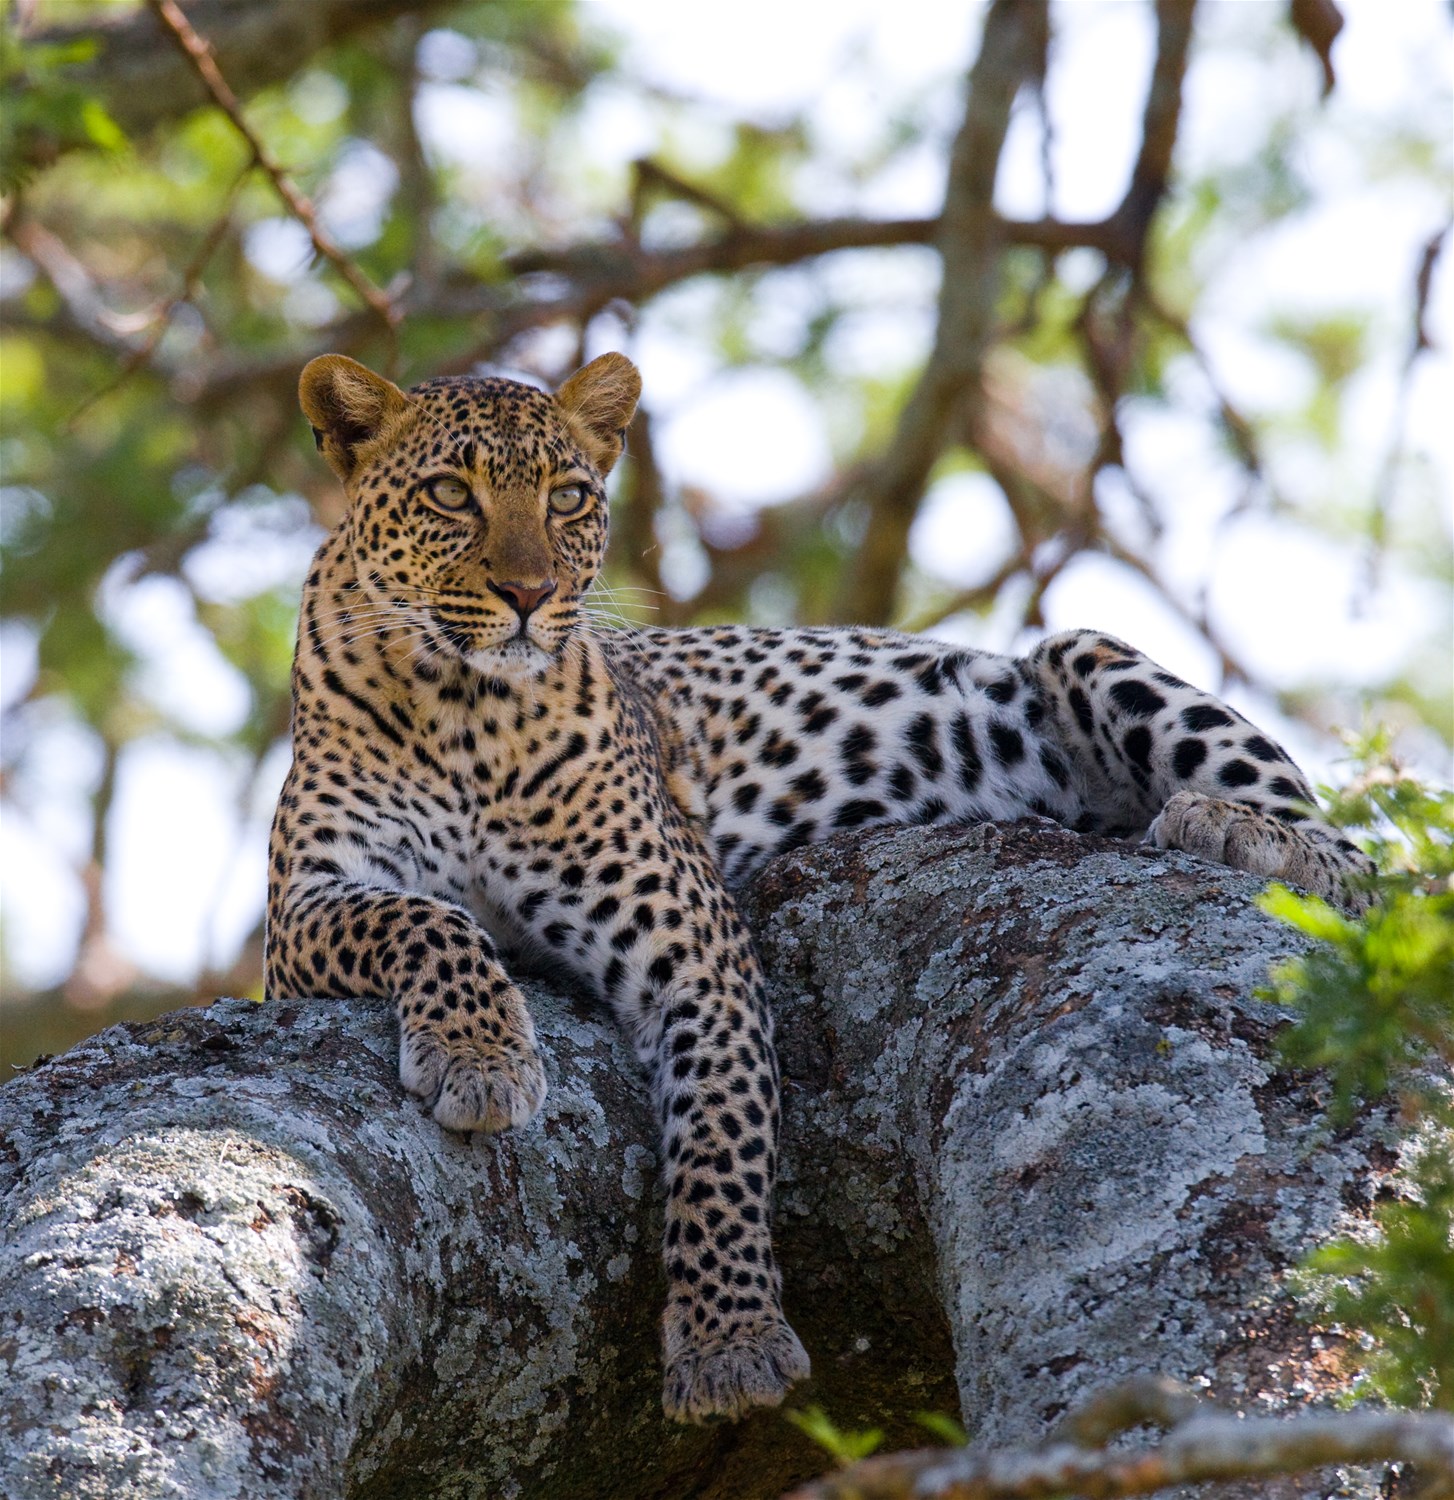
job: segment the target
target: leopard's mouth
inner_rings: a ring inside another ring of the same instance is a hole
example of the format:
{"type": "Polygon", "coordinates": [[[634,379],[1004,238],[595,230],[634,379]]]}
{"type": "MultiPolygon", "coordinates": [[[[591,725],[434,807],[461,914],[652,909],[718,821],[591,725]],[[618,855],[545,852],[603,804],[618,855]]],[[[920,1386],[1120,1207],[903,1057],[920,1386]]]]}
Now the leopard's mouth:
{"type": "Polygon", "coordinates": [[[547,650],[546,645],[531,628],[533,621],[519,622],[509,634],[502,633],[499,622],[487,618],[484,624],[471,623],[467,624],[440,618],[436,615],[433,622],[445,642],[464,657],[528,645],[547,650]]]}
{"type": "Polygon", "coordinates": [[[512,632],[506,636],[500,633],[501,621],[489,619],[484,623],[464,623],[442,619],[436,614],[433,621],[442,642],[474,669],[489,674],[501,671],[539,670],[558,659],[573,632],[570,625],[563,626],[558,622],[545,629],[535,616],[516,623],[512,632]]]}

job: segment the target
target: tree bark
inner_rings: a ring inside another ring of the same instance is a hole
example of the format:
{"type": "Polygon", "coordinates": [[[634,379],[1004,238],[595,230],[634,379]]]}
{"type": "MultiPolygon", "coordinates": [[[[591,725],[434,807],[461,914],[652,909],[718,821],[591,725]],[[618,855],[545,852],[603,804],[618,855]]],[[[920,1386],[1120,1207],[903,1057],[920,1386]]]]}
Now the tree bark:
{"type": "MultiPolygon", "coordinates": [[[[646,1091],[628,1047],[584,1001],[530,987],[552,1089],[541,1120],[510,1138],[450,1138],[399,1087],[389,1006],[364,1000],[255,1005],[237,1000],[108,1031],[17,1079],[1,1091],[0,1493],[20,1497],[535,1497],[768,1497],[826,1467],[826,1458],[774,1411],[721,1429],[669,1428],[660,1415],[657,1155],[646,1091]]],[[[1264,1414],[1333,1398],[1347,1386],[1339,1338],[1300,1322],[1279,1273],[1309,1245],[1363,1214],[1393,1159],[1389,1121],[1371,1114],[1335,1136],[1323,1122],[1319,1078],[1272,1070],[1276,1010],[1250,997],[1271,961],[1298,943],[1248,903],[1258,883],[1226,869],[1032,823],[847,838],[779,859],[744,897],[774,988],[786,1106],[777,1225],[788,1312],[814,1359],[815,1377],[789,1403],[821,1402],[841,1426],[883,1425],[891,1446],[915,1441],[915,1411],[958,1412],[976,1440],[1034,1440],[1091,1390],[1144,1370],[1192,1382],[1223,1403],[1264,1414]]],[[[1313,1476],[1258,1495],[1322,1493],[1313,1476]]]]}

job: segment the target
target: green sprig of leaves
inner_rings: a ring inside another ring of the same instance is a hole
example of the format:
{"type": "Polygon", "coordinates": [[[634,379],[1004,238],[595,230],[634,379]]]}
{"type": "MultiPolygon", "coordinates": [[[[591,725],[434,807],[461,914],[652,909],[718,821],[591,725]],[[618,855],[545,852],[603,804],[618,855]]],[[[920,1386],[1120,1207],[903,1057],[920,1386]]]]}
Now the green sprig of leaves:
{"type": "Polygon", "coordinates": [[[0,83],[8,100],[0,116],[0,188],[9,193],[36,168],[75,146],[85,146],[116,153],[126,146],[125,134],[97,97],[75,78],[73,70],[93,60],[100,46],[96,38],[81,38],[53,44],[22,43],[8,20],[0,24],[0,83]]]}
{"type": "Polygon", "coordinates": [[[1327,796],[1335,823],[1360,833],[1378,868],[1373,904],[1360,919],[1349,919],[1319,900],[1276,886],[1260,900],[1264,910],[1315,941],[1312,950],[1276,969],[1263,995],[1291,1009],[1297,1020],[1280,1037],[1280,1051],[1288,1065],[1324,1069],[1332,1082],[1331,1121],[1344,1124],[1360,1104],[1395,1099],[1410,1137],[1391,1197],[1374,1208],[1370,1235],[1340,1238],[1306,1256],[1292,1281],[1329,1318],[1363,1336],[1354,1352],[1366,1387],[1394,1404],[1454,1409],[1454,795],[1410,777],[1392,757],[1386,734],[1375,734],[1356,747],[1359,773],[1347,789],[1327,796]]]}

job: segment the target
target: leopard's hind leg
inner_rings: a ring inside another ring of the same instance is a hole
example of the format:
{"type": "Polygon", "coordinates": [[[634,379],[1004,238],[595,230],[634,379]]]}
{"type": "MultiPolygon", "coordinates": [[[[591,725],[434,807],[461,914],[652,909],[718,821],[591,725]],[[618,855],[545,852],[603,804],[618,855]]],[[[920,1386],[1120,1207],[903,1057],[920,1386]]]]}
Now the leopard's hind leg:
{"type": "Polygon", "coordinates": [[[1087,810],[1082,827],[1141,833],[1159,847],[1179,849],[1266,877],[1281,879],[1354,909],[1364,905],[1371,862],[1320,815],[1312,789],[1286,752],[1228,705],[1172,675],[1134,649],[1109,636],[1081,631],[1048,638],[1027,659],[1026,666],[1041,683],[1087,810]]]}

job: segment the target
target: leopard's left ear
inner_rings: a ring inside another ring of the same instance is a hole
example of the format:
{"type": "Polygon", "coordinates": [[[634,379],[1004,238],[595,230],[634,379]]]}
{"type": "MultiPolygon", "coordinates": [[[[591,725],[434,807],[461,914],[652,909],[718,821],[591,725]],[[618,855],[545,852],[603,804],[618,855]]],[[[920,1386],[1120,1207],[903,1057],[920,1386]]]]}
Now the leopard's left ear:
{"type": "Polygon", "coordinates": [[[623,355],[613,352],[601,355],[570,377],[557,392],[555,399],[570,421],[591,460],[603,476],[611,471],[623,451],[626,429],[632,418],[641,390],[641,379],[636,367],[623,355]]]}

